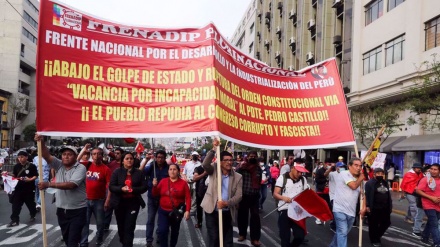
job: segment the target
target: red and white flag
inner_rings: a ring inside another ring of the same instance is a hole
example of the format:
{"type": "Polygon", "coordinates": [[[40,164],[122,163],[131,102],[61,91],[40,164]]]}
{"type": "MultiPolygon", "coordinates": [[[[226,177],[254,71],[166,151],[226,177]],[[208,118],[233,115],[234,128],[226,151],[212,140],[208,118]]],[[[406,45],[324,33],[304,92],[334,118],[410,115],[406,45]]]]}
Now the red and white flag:
{"type": "Polygon", "coordinates": [[[139,140],[135,148],[135,151],[138,153],[142,153],[145,149],[141,142],[139,140]]]}
{"type": "Polygon", "coordinates": [[[333,219],[333,216],[328,205],[326,201],[317,195],[314,191],[309,189],[304,191],[294,198],[288,209],[288,216],[292,219],[299,222],[303,220],[308,217],[315,217],[323,221],[327,221],[333,219]]]}

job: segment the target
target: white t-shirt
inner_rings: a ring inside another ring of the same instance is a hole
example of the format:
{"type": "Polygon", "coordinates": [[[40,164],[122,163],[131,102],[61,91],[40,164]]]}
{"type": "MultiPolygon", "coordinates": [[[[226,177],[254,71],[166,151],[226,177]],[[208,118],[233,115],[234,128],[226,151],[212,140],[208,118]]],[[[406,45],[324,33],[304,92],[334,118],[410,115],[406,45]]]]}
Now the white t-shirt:
{"type": "MultiPolygon", "coordinates": [[[[306,189],[310,188],[310,187],[304,177],[300,178],[305,181],[304,182],[304,186],[303,187],[303,182],[300,180],[294,184],[292,179],[288,178],[287,177],[285,188],[282,188],[283,187],[284,175],[280,175],[277,180],[275,186],[281,188],[281,194],[282,196],[286,196],[290,198],[292,198],[306,189]]],[[[285,203],[284,201],[280,200],[278,203],[279,211],[288,209],[290,203],[285,203]]]]}
{"type": "Polygon", "coordinates": [[[290,164],[286,164],[281,167],[279,176],[280,178],[283,174],[288,173],[290,172],[291,168],[289,165],[290,164]]]}
{"type": "Polygon", "coordinates": [[[334,196],[333,201],[333,212],[338,212],[347,214],[347,215],[355,217],[356,215],[356,206],[360,191],[360,187],[354,190],[349,187],[348,184],[350,182],[355,182],[357,179],[348,171],[340,172],[338,176],[336,176],[335,187],[336,187],[334,196]]]}
{"type": "Polygon", "coordinates": [[[195,161],[191,160],[185,164],[183,174],[185,174],[186,175],[188,180],[192,180],[193,178],[194,169],[199,166],[201,165],[200,161],[193,162],[195,161]]]}
{"type": "Polygon", "coordinates": [[[330,200],[333,200],[335,194],[336,184],[337,176],[339,176],[339,173],[337,171],[333,171],[331,172],[330,172],[328,177],[329,181],[329,194],[330,200]]]}
{"type": "Polygon", "coordinates": [[[394,167],[390,167],[388,170],[388,175],[387,173],[388,177],[388,180],[394,180],[395,175],[395,171],[394,167]]]}

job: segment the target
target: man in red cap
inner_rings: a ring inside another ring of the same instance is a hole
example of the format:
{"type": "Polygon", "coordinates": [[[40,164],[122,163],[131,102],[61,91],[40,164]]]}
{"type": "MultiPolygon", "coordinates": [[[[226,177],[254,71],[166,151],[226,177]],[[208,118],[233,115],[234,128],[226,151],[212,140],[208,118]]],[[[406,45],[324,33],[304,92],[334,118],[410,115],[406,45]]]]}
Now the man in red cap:
{"type": "Polygon", "coordinates": [[[279,176],[275,185],[274,196],[275,200],[279,200],[278,205],[279,216],[278,220],[279,232],[282,247],[298,246],[303,243],[306,232],[296,222],[289,218],[287,213],[289,205],[294,197],[303,191],[309,188],[305,177],[302,176],[302,173],[309,173],[301,159],[297,159],[295,163],[291,167],[290,172],[279,176]],[[291,231],[294,237],[292,242],[290,242],[291,237],[291,231]]]}

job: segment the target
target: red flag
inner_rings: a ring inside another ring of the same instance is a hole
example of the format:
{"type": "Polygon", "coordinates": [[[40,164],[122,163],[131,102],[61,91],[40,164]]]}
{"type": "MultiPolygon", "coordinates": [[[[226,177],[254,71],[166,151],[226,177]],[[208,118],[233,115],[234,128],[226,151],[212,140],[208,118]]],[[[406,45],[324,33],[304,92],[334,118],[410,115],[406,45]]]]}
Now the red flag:
{"type": "Polygon", "coordinates": [[[138,141],[137,146],[136,144],[135,150],[138,154],[139,153],[143,152],[145,148],[144,147],[140,141],[138,141]]]}
{"type": "Polygon", "coordinates": [[[294,198],[288,209],[288,213],[289,217],[297,221],[313,216],[323,221],[327,221],[333,219],[333,216],[328,205],[326,201],[317,195],[314,191],[309,189],[304,191],[294,198]]]}
{"type": "Polygon", "coordinates": [[[176,164],[177,163],[177,159],[175,154],[173,152],[173,154],[170,160],[173,164],[176,164]]]}
{"type": "Polygon", "coordinates": [[[126,143],[130,144],[135,142],[135,138],[123,138],[126,143]]]}

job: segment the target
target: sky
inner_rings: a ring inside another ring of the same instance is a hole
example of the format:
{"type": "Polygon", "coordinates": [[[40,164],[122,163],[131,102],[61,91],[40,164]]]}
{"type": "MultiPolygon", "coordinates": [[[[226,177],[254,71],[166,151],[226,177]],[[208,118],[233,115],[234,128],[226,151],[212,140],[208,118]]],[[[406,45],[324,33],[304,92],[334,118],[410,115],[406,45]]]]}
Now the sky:
{"type": "Polygon", "coordinates": [[[232,37],[234,32],[245,12],[251,0],[123,0],[60,0],[60,1],[87,13],[100,18],[118,23],[138,26],[161,27],[167,28],[194,27],[201,27],[211,22],[215,24],[220,33],[228,39],[232,37]]]}

